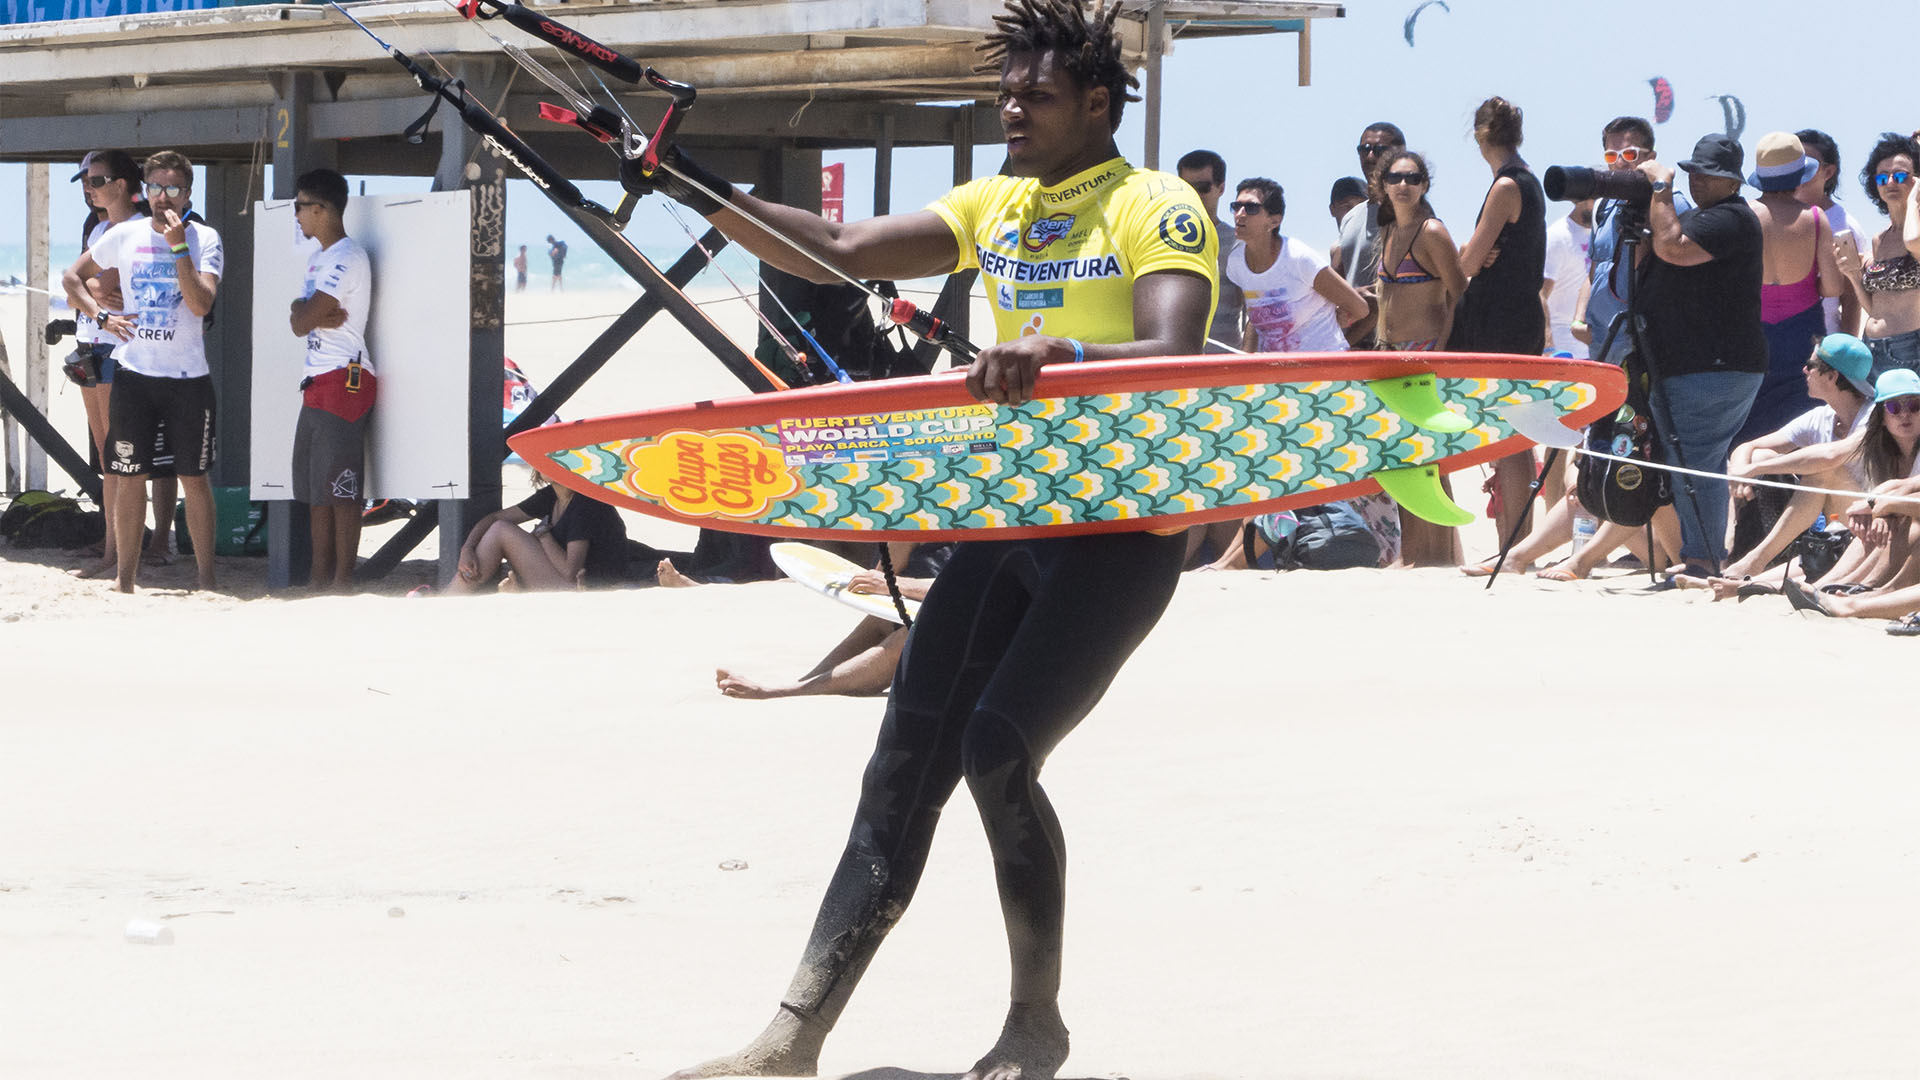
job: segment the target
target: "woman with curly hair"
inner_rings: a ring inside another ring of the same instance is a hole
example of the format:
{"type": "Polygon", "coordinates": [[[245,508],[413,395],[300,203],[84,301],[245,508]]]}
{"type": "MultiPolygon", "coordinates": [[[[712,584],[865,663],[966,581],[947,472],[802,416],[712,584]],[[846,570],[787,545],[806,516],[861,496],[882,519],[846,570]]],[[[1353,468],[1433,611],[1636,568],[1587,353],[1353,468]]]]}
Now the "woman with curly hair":
{"type": "Polygon", "coordinates": [[[1893,367],[1920,369],[1920,175],[1920,139],[1887,132],[1870,152],[1860,179],[1871,202],[1890,218],[1890,226],[1872,238],[1868,251],[1858,251],[1850,234],[1839,238],[1835,253],[1842,273],[1850,280],[1867,314],[1861,336],[1873,354],[1875,376],[1893,367]]]}

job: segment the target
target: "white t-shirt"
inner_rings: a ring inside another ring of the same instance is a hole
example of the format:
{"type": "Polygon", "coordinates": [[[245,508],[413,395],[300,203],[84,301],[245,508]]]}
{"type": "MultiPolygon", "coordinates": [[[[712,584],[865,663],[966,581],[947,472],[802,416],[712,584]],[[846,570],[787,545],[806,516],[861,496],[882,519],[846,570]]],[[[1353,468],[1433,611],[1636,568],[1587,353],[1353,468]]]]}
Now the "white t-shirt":
{"type": "MultiPolygon", "coordinates": [[[[117,343],[117,338],[99,329],[99,325],[91,318],[76,309],[73,314],[76,327],[74,338],[78,344],[85,345],[103,341],[117,343]]],[[[91,250],[106,232],[112,228],[112,222],[103,218],[92,227],[86,241],[87,250],[91,250]]],[[[106,311],[103,307],[103,314],[114,314],[106,311]]]]}
{"type": "MultiPolygon", "coordinates": [[[[1781,433],[1798,449],[1838,441],[1835,431],[1837,415],[1831,406],[1822,404],[1798,416],[1781,429],[1781,433]]],[[[1851,437],[1863,429],[1872,410],[1871,403],[1863,403],[1845,437],[1851,437]]],[[[1867,482],[1863,463],[1849,458],[1846,466],[1855,483],[1864,489],[1867,482]]]]}
{"type": "MultiPolygon", "coordinates": [[[[1825,211],[1830,227],[1836,236],[1843,231],[1850,231],[1857,247],[1862,253],[1864,258],[1870,260],[1874,235],[1840,203],[1836,202],[1825,211]]],[[[1838,332],[1840,328],[1840,297],[1826,297],[1822,300],[1827,334],[1838,332]]]]}
{"type": "Polygon", "coordinates": [[[1589,278],[1591,228],[1576,223],[1570,215],[1551,224],[1546,231],[1546,251],[1545,276],[1554,282],[1548,301],[1554,351],[1571,353],[1576,359],[1588,358],[1588,347],[1573,337],[1571,327],[1580,290],[1589,278]]]}
{"type": "MultiPolygon", "coordinates": [[[[155,378],[195,378],[209,375],[204,340],[204,318],[188,310],[180,291],[174,257],[163,234],[154,230],[152,220],[140,216],[113,227],[89,250],[94,262],[102,268],[119,270],[122,293],[130,314],[138,320],[131,339],[115,349],[116,362],[129,370],[155,378]]],[[[198,222],[185,223],[189,260],[198,271],[220,277],[223,272],[223,249],[217,231],[198,222]]]]}
{"type": "Polygon", "coordinates": [[[1316,276],[1331,266],[1324,255],[1296,239],[1283,236],[1275,263],[1262,273],[1254,273],[1248,266],[1245,245],[1237,245],[1230,256],[1227,271],[1228,279],[1244,294],[1246,318],[1255,331],[1259,350],[1267,352],[1321,352],[1344,351],[1348,348],[1334,305],[1312,288],[1316,276]]]}
{"type": "Polygon", "coordinates": [[[346,366],[357,357],[367,372],[372,373],[373,367],[366,348],[365,335],[371,297],[372,279],[369,259],[363,247],[350,237],[344,237],[324,250],[314,243],[307,263],[302,300],[310,298],[318,291],[333,297],[347,314],[347,321],[339,327],[315,329],[306,334],[305,377],[313,377],[346,366]]]}

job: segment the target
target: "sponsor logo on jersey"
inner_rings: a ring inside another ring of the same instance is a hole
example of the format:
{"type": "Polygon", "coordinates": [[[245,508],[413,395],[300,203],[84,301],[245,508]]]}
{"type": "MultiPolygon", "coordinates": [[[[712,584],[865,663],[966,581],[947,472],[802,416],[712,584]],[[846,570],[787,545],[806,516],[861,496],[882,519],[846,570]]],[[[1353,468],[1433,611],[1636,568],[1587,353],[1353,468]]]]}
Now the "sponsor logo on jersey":
{"type": "Polygon", "coordinates": [[[1205,248],[1206,228],[1199,214],[1188,206],[1172,206],[1163,212],[1158,224],[1159,235],[1168,246],[1185,253],[1199,253],[1205,248]]]}
{"type": "Polygon", "coordinates": [[[1058,213],[1033,221],[1027,230],[1022,245],[1026,250],[1037,253],[1043,251],[1056,241],[1066,236],[1072,229],[1076,219],[1075,215],[1068,213],[1058,213]]]}
{"type": "Polygon", "coordinates": [[[1002,282],[997,285],[996,292],[996,304],[1002,310],[1010,311],[1015,310],[1016,300],[1015,290],[1008,283],[1002,282]]]}
{"type": "Polygon", "coordinates": [[[1124,275],[1117,255],[1109,254],[1072,259],[1031,262],[989,250],[983,246],[975,245],[981,271],[990,277],[1019,284],[1037,284],[1118,277],[1124,275]]]}
{"type": "Polygon", "coordinates": [[[1049,191],[1043,188],[1039,192],[1040,197],[1044,202],[1056,204],[1070,201],[1096,190],[1110,181],[1125,174],[1130,168],[1123,162],[1116,162],[1113,166],[1101,174],[1059,191],[1049,191]]]}
{"type": "Polygon", "coordinates": [[[1062,307],[1064,290],[1060,288],[1038,290],[1020,290],[1017,295],[1015,308],[1019,310],[1025,310],[1062,307]]]}

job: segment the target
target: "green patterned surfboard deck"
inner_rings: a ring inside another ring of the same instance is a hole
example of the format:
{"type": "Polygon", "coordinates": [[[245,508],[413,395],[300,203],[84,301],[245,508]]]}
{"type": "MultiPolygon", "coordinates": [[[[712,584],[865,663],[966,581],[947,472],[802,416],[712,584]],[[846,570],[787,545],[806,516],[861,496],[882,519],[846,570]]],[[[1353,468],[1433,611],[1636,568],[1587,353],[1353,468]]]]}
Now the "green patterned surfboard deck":
{"type": "MultiPolygon", "coordinates": [[[[544,472],[579,490],[658,516],[726,529],[790,536],[935,539],[1178,526],[1378,491],[1373,474],[1436,465],[1433,476],[1531,446],[1496,412],[1500,406],[1539,401],[1569,418],[1596,416],[1610,407],[1606,366],[1582,364],[1570,379],[1564,362],[1531,361],[1541,378],[1452,376],[1436,354],[1422,367],[1442,370],[1437,378],[1407,364],[1378,384],[1371,378],[1260,381],[1049,396],[1011,407],[951,399],[952,375],[904,382],[946,382],[948,393],[924,405],[904,406],[903,384],[866,384],[865,408],[840,408],[833,390],[793,392],[792,412],[773,417],[767,398],[629,416],[630,435],[604,437],[621,418],[544,428],[515,438],[515,449],[544,472]],[[768,414],[758,421],[720,425],[728,405],[768,414]]],[[[1358,375],[1378,376],[1381,364],[1346,361],[1358,375]]],[[[1528,376],[1537,372],[1509,361],[1502,366],[1528,376]]],[[[1146,381],[1135,368],[1126,372],[1134,386],[1146,381]]],[[[1217,370],[1222,362],[1191,361],[1217,370]]]]}

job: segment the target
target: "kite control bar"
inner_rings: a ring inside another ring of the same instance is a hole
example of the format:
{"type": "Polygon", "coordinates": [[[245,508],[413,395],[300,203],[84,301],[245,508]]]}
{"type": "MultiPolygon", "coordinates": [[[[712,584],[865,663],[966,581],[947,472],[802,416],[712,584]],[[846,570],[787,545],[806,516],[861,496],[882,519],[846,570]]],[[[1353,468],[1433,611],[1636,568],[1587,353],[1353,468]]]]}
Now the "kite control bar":
{"type": "MultiPolygon", "coordinates": [[[[906,299],[892,299],[888,306],[888,316],[890,321],[907,329],[923,339],[968,361],[977,358],[979,349],[969,341],[955,332],[949,324],[930,313],[923,311],[906,299]]],[[[869,289],[870,293],[884,300],[879,293],[869,289]]]]}
{"type": "MultiPolygon", "coordinates": [[[[664,161],[684,115],[695,105],[696,87],[669,79],[612,48],[514,0],[450,0],[467,20],[501,19],[629,84],[645,84],[668,95],[671,102],[651,136],[639,147],[630,125],[601,106],[587,112],[542,104],[542,118],[579,127],[601,142],[618,145],[621,156],[636,163],[641,174],[649,179],[662,168],[723,203],[728,200],[664,161]]],[[[889,320],[968,362],[978,356],[978,349],[944,322],[905,300],[888,297],[836,268],[737,206],[732,210],[844,280],[887,304],[889,320]]],[[[623,228],[638,199],[630,190],[613,214],[615,226],[623,228]]],[[[409,67],[424,88],[423,73],[389,46],[388,50],[409,67]]],[[[515,58],[532,65],[531,59],[519,54],[515,58]]],[[[493,127],[501,127],[489,113],[493,127]]],[[[520,143],[509,131],[506,137],[520,143]]]]}

